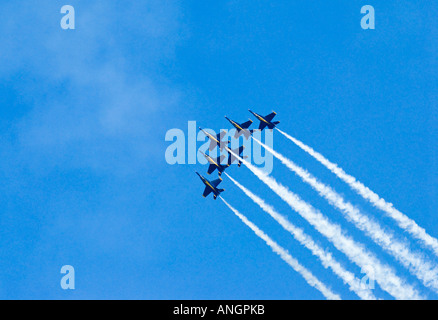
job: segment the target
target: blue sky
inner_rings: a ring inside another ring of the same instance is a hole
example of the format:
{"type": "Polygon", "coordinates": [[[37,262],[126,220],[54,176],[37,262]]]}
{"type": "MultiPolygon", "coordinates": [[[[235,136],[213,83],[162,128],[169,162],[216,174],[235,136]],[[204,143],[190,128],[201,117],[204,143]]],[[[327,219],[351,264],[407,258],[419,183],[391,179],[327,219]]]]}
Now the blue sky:
{"type": "MultiPolygon", "coordinates": [[[[425,1],[398,2],[304,1],[148,1],[142,4],[128,4],[124,1],[70,1],[76,12],[76,30],[62,30],[60,9],[66,2],[52,1],[2,1],[0,67],[0,298],[29,299],[129,298],[134,299],[320,299],[324,296],[308,285],[230,212],[220,201],[202,197],[203,186],[194,171],[206,172],[205,165],[167,165],[163,154],[170,143],[163,138],[169,129],[178,128],[187,131],[187,122],[195,120],[200,126],[217,129],[229,127],[224,115],[243,122],[249,117],[248,108],[263,114],[276,110],[281,129],[320,151],[405,213],[438,238],[437,198],[436,29],[437,6],[425,1]],[[71,264],[76,270],[76,290],[64,290],[59,286],[61,266],[71,264]],[[376,30],[362,30],[360,8],[369,3],[376,9],[376,30]]],[[[354,294],[224,177],[225,199],[266,232],[336,292],[346,299],[356,299],[354,294]]],[[[428,297],[435,300],[438,296],[425,288],[390,256],[381,250],[276,160],[272,175],[341,226],[428,297]]],[[[402,231],[310,157],[274,131],[274,148],[305,168],[402,237],[402,231]]],[[[231,167],[229,174],[260,196],[331,251],[351,271],[360,275],[360,269],[352,264],[245,168],[231,167]]],[[[391,298],[377,286],[375,293],[380,298],[391,298]]],[[[413,240],[412,247],[432,256],[413,240]]]]}

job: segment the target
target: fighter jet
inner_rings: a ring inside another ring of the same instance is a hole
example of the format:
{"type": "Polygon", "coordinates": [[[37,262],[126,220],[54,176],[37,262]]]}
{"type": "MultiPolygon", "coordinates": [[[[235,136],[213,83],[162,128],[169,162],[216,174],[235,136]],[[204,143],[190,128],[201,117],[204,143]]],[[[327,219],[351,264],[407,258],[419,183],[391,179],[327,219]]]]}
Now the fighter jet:
{"type": "Polygon", "coordinates": [[[204,156],[210,164],[207,173],[209,174],[213,173],[217,168],[219,176],[221,176],[222,172],[227,168],[228,168],[230,164],[226,163],[227,164],[222,164],[222,163],[226,156],[224,155],[221,156],[217,158],[213,158],[210,156],[206,154],[201,151],[199,151],[200,153],[204,155],[204,156]]]}
{"type": "MultiPolygon", "coordinates": [[[[231,150],[234,154],[235,154],[244,159],[248,158],[248,156],[242,156],[242,153],[245,148],[244,146],[239,146],[241,147],[231,150]]],[[[229,154],[228,161],[228,165],[231,165],[237,158],[230,152],[228,148],[226,148],[226,149],[229,154]]],[[[242,163],[239,159],[238,164],[239,168],[240,167],[242,163]]]]}
{"type": "Polygon", "coordinates": [[[234,138],[239,138],[242,133],[244,135],[246,139],[248,139],[252,133],[252,131],[247,129],[250,128],[248,127],[252,124],[252,120],[250,120],[241,124],[237,123],[226,116],[224,117],[235,127],[236,131],[234,138]]]}
{"type": "Polygon", "coordinates": [[[264,117],[250,110],[248,111],[253,114],[258,120],[260,120],[259,130],[263,130],[266,126],[267,127],[272,130],[276,125],[280,123],[279,121],[272,122],[272,119],[275,117],[276,113],[277,112],[273,112],[264,117]]]}
{"type": "Polygon", "coordinates": [[[210,139],[210,143],[209,150],[212,151],[217,146],[219,146],[220,150],[222,151],[223,148],[226,147],[227,144],[231,143],[231,141],[222,141],[223,138],[226,134],[225,130],[215,136],[207,132],[200,127],[198,128],[210,139]]]}
{"type": "Polygon", "coordinates": [[[207,197],[212,191],[213,193],[213,197],[216,201],[217,196],[219,196],[221,192],[225,191],[225,189],[218,189],[217,187],[220,183],[222,180],[221,178],[211,181],[211,182],[205,178],[197,172],[196,173],[200,178],[206,186],[203,193],[203,197],[207,197]]]}

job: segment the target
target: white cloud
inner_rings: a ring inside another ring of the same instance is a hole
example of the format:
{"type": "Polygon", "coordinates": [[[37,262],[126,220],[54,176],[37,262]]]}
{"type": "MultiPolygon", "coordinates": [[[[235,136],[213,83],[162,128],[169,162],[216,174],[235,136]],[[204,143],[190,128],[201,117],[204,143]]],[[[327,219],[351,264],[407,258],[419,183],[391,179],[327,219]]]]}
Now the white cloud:
{"type": "Polygon", "coordinates": [[[161,137],[156,130],[158,119],[164,118],[171,108],[175,108],[180,94],[176,89],[160,84],[159,67],[162,62],[172,58],[174,49],[181,36],[178,26],[179,10],[174,3],[163,1],[149,1],[145,3],[132,4],[124,2],[111,3],[100,1],[94,3],[72,2],[76,13],[76,30],[64,30],[59,27],[61,2],[47,1],[0,4],[1,9],[6,18],[0,21],[0,33],[4,36],[0,59],[2,69],[0,76],[4,79],[15,79],[9,86],[20,93],[29,110],[11,129],[18,138],[13,144],[16,154],[42,161],[49,163],[61,162],[75,166],[90,166],[97,169],[116,167],[123,171],[126,167],[139,165],[160,149],[157,144],[161,137]]]}

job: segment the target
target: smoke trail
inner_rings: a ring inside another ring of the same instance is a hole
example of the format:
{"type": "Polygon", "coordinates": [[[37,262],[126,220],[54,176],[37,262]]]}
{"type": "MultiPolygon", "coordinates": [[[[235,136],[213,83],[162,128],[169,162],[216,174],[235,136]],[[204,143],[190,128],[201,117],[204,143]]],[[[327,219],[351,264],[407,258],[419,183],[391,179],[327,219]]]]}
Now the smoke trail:
{"type": "Polygon", "coordinates": [[[350,285],[350,290],[356,293],[361,299],[368,300],[373,300],[377,299],[369,289],[361,287],[360,280],[355,277],[354,274],[348,271],[337,261],[333,257],[331,253],[327,252],[314,242],[312,238],[306,234],[305,234],[303,230],[297,227],[290,222],[283,216],[277,212],[274,208],[267,204],[260,198],[254,194],[245,187],[235,180],[229,175],[225,173],[230,180],[238,187],[262,209],[278,222],[283,228],[292,234],[295,239],[312,252],[312,254],[319,258],[325,268],[331,268],[336,275],[343,280],[344,283],[350,285]]]}
{"type": "Polygon", "coordinates": [[[399,227],[411,234],[415,238],[421,241],[426,246],[433,250],[434,254],[438,256],[438,240],[427,233],[425,229],[417,225],[417,223],[395,208],[392,203],[387,202],[355,178],[347,173],[335,164],[331,162],[322,155],[300,141],[280,130],[276,128],[280,133],[293,142],[299,147],[313,157],[327,168],[339,178],[346,183],[355,191],[374,206],[383,211],[390,217],[395,220],[399,227]]]}
{"type": "Polygon", "coordinates": [[[332,205],[343,213],[347,220],[351,222],[385,250],[393,256],[406,268],[414,275],[423,282],[423,284],[438,293],[438,270],[428,261],[420,255],[411,251],[408,244],[403,243],[399,240],[390,232],[383,229],[380,224],[372,220],[349,202],[345,201],[344,198],[330,187],[322,183],[310,173],[257,139],[253,138],[254,140],[272,154],[291,170],[299,176],[303,181],[307,183],[332,205]]]}
{"type": "Polygon", "coordinates": [[[371,267],[374,271],[375,280],[379,283],[380,287],[397,299],[423,299],[417,290],[396,275],[393,269],[388,266],[383,264],[371,253],[364,248],[361,244],[357,243],[343,232],[340,226],[332,223],[316,209],[301,199],[295,194],[259,169],[227,148],[227,150],[243,163],[262,181],[268,186],[287,203],[294,210],[311,224],[319,232],[332,242],[336,248],[345,254],[351,261],[355,263],[364,270],[371,267]]]}
{"type": "Polygon", "coordinates": [[[243,222],[259,237],[266,242],[266,244],[286,262],[290,266],[304,278],[308,284],[320,291],[327,299],[332,300],[339,300],[341,299],[339,295],[334,293],[324,284],[319,280],[307,269],[303,266],[284,249],[280,246],[248,219],[234,208],[220,196],[220,198],[237,217],[243,222]]]}

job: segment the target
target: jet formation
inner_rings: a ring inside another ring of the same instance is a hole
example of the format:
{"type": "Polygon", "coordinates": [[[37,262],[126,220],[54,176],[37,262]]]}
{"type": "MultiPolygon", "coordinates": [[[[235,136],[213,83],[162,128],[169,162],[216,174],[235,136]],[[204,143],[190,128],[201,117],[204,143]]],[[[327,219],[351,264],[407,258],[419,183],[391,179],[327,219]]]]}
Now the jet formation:
{"type": "MultiPolygon", "coordinates": [[[[209,138],[210,142],[209,149],[211,153],[218,146],[221,152],[225,148],[228,153],[228,158],[226,163],[223,163],[226,157],[225,155],[213,159],[211,156],[199,151],[206,158],[209,163],[207,174],[211,174],[217,169],[219,178],[215,180],[210,181],[200,174],[196,172],[205,186],[203,196],[206,197],[211,193],[213,193],[213,198],[215,199],[226,189],[219,189],[217,186],[222,182],[221,175],[232,163],[234,163],[237,159],[239,168],[242,162],[235,157],[234,154],[238,155],[240,158],[244,159],[248,156],[242,156],[244,149],[244,145],[232,150],[227,147],[232,141],[222,141],[226,134],[225,130],[216,135],[211,134],[199,127],[200,130],[209,138]]],[[[248,129],[252,123],[252,119],[243,123],[239,123],[230,119],[226,116],[225,117],[236,130],[235,139],[239,138],[243,134],[246,139],[247,139],[257,130],[261,131],[266,128],[272,130],[281,122],[277,121],[272,121],[276,114],[274,111],[266,116],[262,116],[250,110],[248,111],[255,116],[260,122],[258,129],[248,129]]]]}

